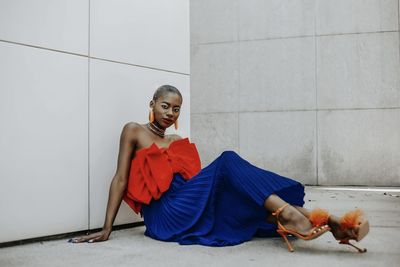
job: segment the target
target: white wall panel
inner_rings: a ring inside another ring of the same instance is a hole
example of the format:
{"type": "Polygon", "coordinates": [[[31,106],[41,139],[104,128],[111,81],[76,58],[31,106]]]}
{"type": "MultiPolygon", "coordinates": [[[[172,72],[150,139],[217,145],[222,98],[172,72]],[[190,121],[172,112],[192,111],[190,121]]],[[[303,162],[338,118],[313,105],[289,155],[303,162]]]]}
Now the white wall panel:
{"type": "Polygon", "coordinates": [[[88,221],[88,197],[87,122],[87,58],[0,42],[0,128],[0,227],[1,231],[0,242],[22,239],[87,229],[88,221]]]}
{"type": "Polygon", "coordinates": [[[91,31],[91,56],[106,59],[143,66],[162,69],[189,74],[189,1],[185,0],[175,0],[165,1],[151,0],[147,1],[131,0],[119,0],[115,1],[97,0],[91,2],[91,15],[90,19],[91,31]]]}
{"type": "MultiPolygon", "coordinates": [[[[90,228],[103,227],[110,184],[116,170],[120,135],[123,127],[127,122],[134,121],[142,124],[148,122],[148,105],[156,88],[164,84],[169,84],[176,87],[181,91],[184,100],[179,119],[179,128],[177,133],[183,137],[188,136],[190,127],[190,114],[189,76],[185,75],[142,68],[99,60],[91,60],[90,95],[90,209],[90,228]]],[[[123,201],[114,225],[142,220],[136,215],[123,201]]],[[[168,133],[175,133],[173,126],[168,129],[168,133]]]]}
{"type": "Polygon", "coordinates": [[[88,51],[89,0],[64,0],[60,1],[46,0],[0,0],[0,39],[10,41],[32,45],[86,55],[88,51]]]}
{"type": "MultiPolygon", "coordinates": [[[[157,0],[145,1],[61,0],[57,1],[45,0],[0,0],[0,230],[0,243],[17,240],[96,228],[103,225],[110,183],[116,169],[120,135],[123,125],[130,121],[147,122],[148,104],[156,88],[163,84],[171,84],[180,89],[184,97],[178,133],[184,137],[190,134],[189,55],[189,2],[185,0],[161,1],[157,0]],[[89,39],[89,27],[93,32],[89,39]]],[[[114,224],[126,223],[141,220],[124,202],[114,224]]],[[[169,133],[176,131],[170,128],[169,133]]]]}

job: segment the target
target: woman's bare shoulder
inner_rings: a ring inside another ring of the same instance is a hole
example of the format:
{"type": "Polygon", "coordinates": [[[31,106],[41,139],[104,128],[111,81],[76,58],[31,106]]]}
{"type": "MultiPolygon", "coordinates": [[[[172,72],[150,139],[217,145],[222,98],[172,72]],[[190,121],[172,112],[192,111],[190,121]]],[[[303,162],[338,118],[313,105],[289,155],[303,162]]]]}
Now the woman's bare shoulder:
{"type": "Polygon", "coordinates": [[[143,129],[143,126],[140,124],[136,122],[127,122],[123,127],[121,135],[126,137],[130,139],[137,139],[139,134],[143,129]]]}
{"type": "Polygon", "coordinates": [[[143,128],[144,127],[140,124],[136,122],[128,122],[124,125],[123,129],[132,130],[138,130],[143,128]]]}

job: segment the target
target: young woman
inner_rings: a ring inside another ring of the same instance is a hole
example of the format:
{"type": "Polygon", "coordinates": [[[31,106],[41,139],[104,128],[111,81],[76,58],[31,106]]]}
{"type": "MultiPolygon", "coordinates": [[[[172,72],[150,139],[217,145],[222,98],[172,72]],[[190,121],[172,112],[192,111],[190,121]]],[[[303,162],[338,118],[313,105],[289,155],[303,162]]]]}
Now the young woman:
{"type": "MultiPolygon", "coordinates": [[[[329,231],[343,244],[349,244],[350,238],[359,241],[368,233],[369,227],[368,221],[363,219],[359,210],[351,211],[341,218],[331,215],[326,211],[319,209],[309,211],[303,207],[304,187],[299,182],[259,168],[251,164],[232,151],[225,151],[208,166],[201,169],[199,156],[195,144],[177,135],[165,135],[165,130],[173,124],[176,129],[183,99],[180,92],[174,86],[164,85],[157,89],[150,104],[149,124],[127,123],[123,128],[120,139],[120,148],[116,173],[111,183],[105,221],[102,231],[68,240],[73,243],[88,242],[96,242],[108,240],[112,230],[112,226],[122,200],[143,217],[146,228],[145,235],[159,240],[179,242],[181,244],[198,244],[212,246],[220,246],[235,245],[249,240],[254,236],[275,236],[279,233],[287,244],[289,251],[294,251],[286,236],[292,235],[305,240],[314,239],[329,231]]],[[[367,250],[357,248],[360,253],[367,250]]]]}

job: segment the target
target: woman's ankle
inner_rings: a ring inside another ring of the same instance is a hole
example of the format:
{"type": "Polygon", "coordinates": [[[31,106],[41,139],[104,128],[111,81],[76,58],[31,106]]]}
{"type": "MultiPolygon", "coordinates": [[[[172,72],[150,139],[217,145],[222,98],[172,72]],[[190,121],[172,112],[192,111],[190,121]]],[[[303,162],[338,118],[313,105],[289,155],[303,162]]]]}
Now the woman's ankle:
{"type": "Polygon", "coordinates": [[[281,217],[284,221],[288,222],[297,223],[301,223],[305,220],[308,221],[308,218],[301,212],[296,208],[293,206],[290,205],[282,212],[281,217]]]}

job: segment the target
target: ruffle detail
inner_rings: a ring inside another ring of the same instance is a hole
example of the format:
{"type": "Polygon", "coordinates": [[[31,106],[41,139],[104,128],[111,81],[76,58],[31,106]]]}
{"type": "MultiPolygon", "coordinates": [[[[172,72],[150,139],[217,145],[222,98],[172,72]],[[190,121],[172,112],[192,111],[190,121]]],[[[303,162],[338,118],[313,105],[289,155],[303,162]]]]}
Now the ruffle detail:
{"type": "Polygon", "coordinates": [[[174,173],[180,173],[185,180],[188,180],[199,172],[201,168],[200,158],[195,144],[189,142],[189,138],[184,138],[172,142],[168,148],[159,148],[154,143],[149,147],[138,150],[131,163],[128,185],[123,197],[123,200],[138,214],[141,210],[142,204],[149,204],[153,199],[157,200],[170,188],[174,173]]]}

